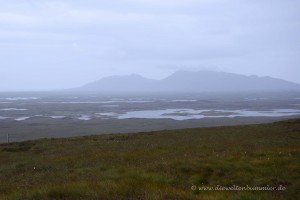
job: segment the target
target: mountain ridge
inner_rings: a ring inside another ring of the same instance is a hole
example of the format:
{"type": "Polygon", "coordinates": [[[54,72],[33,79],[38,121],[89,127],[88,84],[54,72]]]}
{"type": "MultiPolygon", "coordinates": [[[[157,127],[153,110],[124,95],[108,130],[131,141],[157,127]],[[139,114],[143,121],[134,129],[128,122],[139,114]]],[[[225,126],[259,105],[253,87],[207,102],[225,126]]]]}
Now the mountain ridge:
{"type": "Polygon", "coordinates": [[[249,76],[225,72],[205,71],[192,72],[190,71],[177,71],[166,78],[159,80],[147,78],[137,74],[121,76],[113,76],[105,77],[99,80],[89,83],[78,88],[75,90],[86,91],[109,92],[243,92],[266,91],[300,91],[300,84],[273,77],[265,76],[264,77],[253,75],[249,76]]]}

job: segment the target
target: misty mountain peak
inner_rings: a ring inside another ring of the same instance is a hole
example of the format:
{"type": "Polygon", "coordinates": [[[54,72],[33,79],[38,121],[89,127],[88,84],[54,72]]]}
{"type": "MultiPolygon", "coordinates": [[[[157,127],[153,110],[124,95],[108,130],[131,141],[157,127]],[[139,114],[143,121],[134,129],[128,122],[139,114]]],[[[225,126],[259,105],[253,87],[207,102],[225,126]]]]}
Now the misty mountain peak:
{"type": "Polygon", "coordinates": [[[141,75],[134,73],[133,73],[128,76],[133,77],[142,77],[143,78],[141,75]]]}
{"type": "Polygon", "coordinates": [[[268,77],[260,77],[253,75],[249,76],[230,73],[222,72],[217,72],[204,70],[196,72],[186,71],[178,71],[162,80],[157,80],[145,78],[137,74],[132,74],[125,76],[115,76],[107,77],[81,87],[80,90],[104,92],[190,92],[244,92],[267,91],[300,91],[300,84],[294,83],[279,79],[268,77]]]}

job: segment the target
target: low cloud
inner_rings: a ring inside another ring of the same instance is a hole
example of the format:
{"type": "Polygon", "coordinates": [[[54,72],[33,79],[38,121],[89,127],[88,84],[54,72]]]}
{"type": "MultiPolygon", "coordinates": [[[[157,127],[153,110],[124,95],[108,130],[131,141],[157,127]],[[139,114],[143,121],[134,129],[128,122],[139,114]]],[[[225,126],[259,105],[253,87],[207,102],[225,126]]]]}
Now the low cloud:
{"type": "Polygon", "coordinates": [[[276,0],[271,2],[267,1],[207,0],[178,0],[170,2],[151,0],[116,0],[101,2],[93,0],[81,1],[49,1],[45,0],[24,2],[15,0],[8,1],[0,0],[0,57],[1,63],[0,72],[5,78],[0,81],[0,90],[37,89],[37,85],[41,88],[54,89],[76,86],[105,76],[114,74],[139,73],[145,76],[160,77],[172,72],[171,68],[167,69],[159,66],[176,66],[173,70],[189,70],[198,66],[213,70],[219,69],[232,72],[247,74],[268,75],[300,82],[299,56],[300,46],[300,16],[297,10],[300,2],[290,0],[284,1],[276,0]],[[15,76],[9,76],[17,72],[29,78],[34,73],[31,83],[25,83],[15,76]],[[48,80],[43,84],[38,84],[41,80],[48,80]],[[56,81],[50,77],[55,75],[56,81]],[[68,74],[69,76],[57,76],[68,74]]]}

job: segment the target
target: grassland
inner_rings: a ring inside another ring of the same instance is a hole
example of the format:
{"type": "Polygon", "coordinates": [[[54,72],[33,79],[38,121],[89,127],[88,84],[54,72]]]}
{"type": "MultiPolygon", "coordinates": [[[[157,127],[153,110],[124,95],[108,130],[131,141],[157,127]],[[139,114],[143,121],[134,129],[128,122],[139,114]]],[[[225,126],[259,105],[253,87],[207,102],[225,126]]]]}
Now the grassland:
{"type": "Polygon", "coordinates": [[[97,199],[134,200],[138,199],[153,200],[163,199],[174,200],[198,199],[209,200],[217,199],[222,200],[228,199],[235,200],[266,200],[272,199],[285,200],[289,199],[294,200],[300,197],[300,118],[269,124],[186,129],[143,133],[103,135],[67,138],[63,139],[46,139],[0,145],[0,199],[28,199],[97,199]],[[283,191],[191,191],[192,185],[201,186],[236,186],[282,186],[287,188],[283,191]]]}

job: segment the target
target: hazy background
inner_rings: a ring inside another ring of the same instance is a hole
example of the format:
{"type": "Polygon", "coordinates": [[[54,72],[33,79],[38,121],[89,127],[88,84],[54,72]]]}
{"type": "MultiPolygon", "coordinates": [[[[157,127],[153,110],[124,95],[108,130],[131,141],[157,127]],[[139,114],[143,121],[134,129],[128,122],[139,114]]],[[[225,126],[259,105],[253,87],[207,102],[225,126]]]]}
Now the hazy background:
{"type": "Polygon", "coordinates": [[[108,1],[90,0],[79,1],[59,0],[55,1],[45,0],[0,0],[0,91],[19,90],[46,90],[76,87],[105,76],[137,73],[150,78],[163,78],[177,70],[213,70],[247,74],[268,75],[300,83],[300,11],[300,1],[296,0],[177,0],[170,1],[164,0],[112,0],[108,1]]]}

